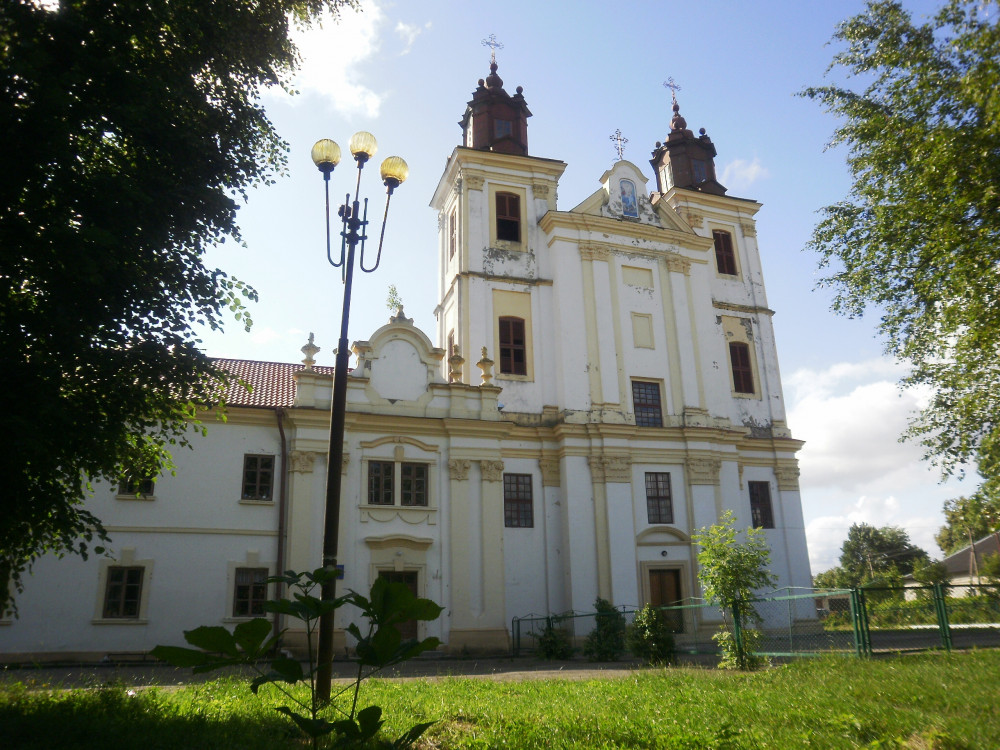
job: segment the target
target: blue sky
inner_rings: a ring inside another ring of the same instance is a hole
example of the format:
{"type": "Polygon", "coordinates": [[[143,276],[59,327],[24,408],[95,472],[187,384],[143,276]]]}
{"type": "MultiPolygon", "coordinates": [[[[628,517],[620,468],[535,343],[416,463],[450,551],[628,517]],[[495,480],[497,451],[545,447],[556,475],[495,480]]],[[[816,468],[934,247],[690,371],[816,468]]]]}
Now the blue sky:
{"type": "MultiPolygon", "coordinates": [[[[656,186],[648,160],[655,142],[668,134],[670,95],[661,85],[669,76],[677,80],[682,113],[694,131],[704,126],[718,148],[717,171],[729,194],[759,200],[758,239],[775,326],[790,427],[808,446],[800,453],[803,504],[814,574],[833,565],[851,522],[900,525],[933,556],[943,501],[972,487],[938,483],[938,473],[920,461],[920,447],[897,442],[908,416],[927,395],[900,391],[895,384],[904,368],[883,356],[873,319],[847,320],[829,312],[830,293],[816,289],[817,257],[804,249],[820,208],[845,196],[850,186],[843,150],[824,150],[836,123],[814,103],[796,95],[804,86],[821,84],[835,48],[828,44],[838,23],[863,9],[861,1],[762,0],[754,3],[707,0],[697,3],[506,2],[501,5],[476,2],[363,0],[363,13],[347,12],[339,23],[297,34],[304,64],[293,81],[294,97],[275,89],[263,94],[268,113],[290,146],[288,174],[273,185],[253,191],[239,214],[245,245],[225,244],[212,252],[207,261],[254,285],[260,294],[251,334],[232,324],[224,334],[205,333],[204,348],[214,356],[297,362],[309,332],[315,332],[320,364],[331,364],[339,330],[342,287],[339,272],[325,261],[322,178],[309,159],[311,144],[326,136],[345,146],[355,130],[370,130],[379,140],[379,151],[363,182],[373,216],[381,216],[384,198],[376,167],[384,156],[398,154],[408,161],[412,175],[393,197],[381,268],[376,273],[355,276],[350,340],[365,339],[387,320],[386,291],[394,283],[415,323],[435,339],[437,215],[427,206],[450,153],[460,141],[459,121],[478,79],[488,75],[489,50],[480,43],[492,33],[504,46],[496,56],[508,92],[521,85],[533,117],[529,119],[529,153],[567,162],[557,198],[560,209],[569,209],[591,194],[616,156],[610,136],[618,128],[627,139],[624,157],[639,166],[656,186]]],[[[354,187],[346,162],[331,177],[331,202],[354,187]]],[[[933,2],[906,2],[916,16],[932,12],[933,2]]]]}

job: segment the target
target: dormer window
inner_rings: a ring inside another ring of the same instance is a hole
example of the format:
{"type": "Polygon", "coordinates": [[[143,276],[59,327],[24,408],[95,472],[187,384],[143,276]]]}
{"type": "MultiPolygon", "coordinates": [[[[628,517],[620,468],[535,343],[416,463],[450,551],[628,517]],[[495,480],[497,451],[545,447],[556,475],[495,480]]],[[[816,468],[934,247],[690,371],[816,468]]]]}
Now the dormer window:
{"type": "Polygon", "coordinates": [[[500,119],[494,121],[494,135],[495,139],[498,139],[511,136],[512,132],[512,122],[509,120],[498,120],[500,119]]]}
{"type": "Polygon", "coordinates": [[[498,240],[519,243],[521,238],[520,227],[520,199],[518,195],[510,193],[497,192],[496,197],[496,236],[498,240]]]}
{"type": "Polygon", "coordinates": [[[693,180],[695,184],[699,184],[707,180],[707,175],[706,162],[701,159],[695,159],[691,159],[693,180]]]}

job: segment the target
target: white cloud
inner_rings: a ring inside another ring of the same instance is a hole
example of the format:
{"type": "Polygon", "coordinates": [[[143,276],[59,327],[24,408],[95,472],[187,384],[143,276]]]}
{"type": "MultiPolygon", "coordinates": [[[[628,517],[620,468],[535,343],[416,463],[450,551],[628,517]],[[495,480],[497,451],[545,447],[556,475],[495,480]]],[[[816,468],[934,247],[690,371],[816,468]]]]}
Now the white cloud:
{"type": "MultiPolygon", "coordinates": [[[[291,88],[298,90],[303,96],[291,98],[294,103],[311,94],[318,95],[328,100],[335,110],[345,115],[359,114],[373,119],[378,116],[383,96],[364,85],[362,67],[377,54],[380,47],[379,30],[384,20],[384,12],[373,2],[365,2],[361,13],[345,8],[336,22],[327,14],[311,28],[293,31],[293,39],[301,54],[301,64],[291,83],[291,88]]],[[[267,94],[279,97],[287,96],[279,89],[271,88],[267,94]]]]}
{"type": "Polygon", "coordinates": [[[431,22],[427,22],[423,27],[413,24],[409,24],[399,21],[394,29],[396,33],[403,41],[404,47],[399,54],[401,56],[410,52],[417,38],[423,31],[431,28],[431,22]]]}
{"type": "Polygon", "coordinates": [[[748,188],[758,181],[769,177],[769,171],[761,163],[757,156],[750,162],[743,159],[736,159],[725,165],[722,172],[721,183],[731,190],[740,191],[748,188]]]}
{"type": "Polygon", "coordinates": [[[822,370],[800,369],[784,381],[789,393],[788,421],[795,436],[807,442],[799,454],[804,516],[812,570],[817,573],[836,564],[842,544],[852,523],[901,526],[908,532],[912,541],[933,556],[940,554],[932,538],[942,523],[941,508],[944,500],[968,489],[954,480],[942,485],[937,470],[922,459],[922,448],[915,443],[898,441],[912,415],[926,403],[927,393],[922,389],[900,389],[898,379],[906,374],[906,367],[885,357],[858,363],[840,362],[822,370]]]}

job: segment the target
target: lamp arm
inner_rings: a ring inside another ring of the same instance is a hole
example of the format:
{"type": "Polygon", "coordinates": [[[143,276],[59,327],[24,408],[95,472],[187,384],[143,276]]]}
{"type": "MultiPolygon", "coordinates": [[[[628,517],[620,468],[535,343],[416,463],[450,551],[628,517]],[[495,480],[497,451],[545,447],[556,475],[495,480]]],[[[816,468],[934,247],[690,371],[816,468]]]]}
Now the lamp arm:
{"type": "Polygon", "coordinates": [[[389,206],[389,203],[391,199],[392,192],[390,191],[387,196],[382,223],[379,242],[377,255],[375,265],[370,269],[364,268],[364,260],[363,251],[360,262],[361,268],[364,272],[369,273],[375,271],[378,267],[380,263],[380,258],[382,250],[389,206]]]}

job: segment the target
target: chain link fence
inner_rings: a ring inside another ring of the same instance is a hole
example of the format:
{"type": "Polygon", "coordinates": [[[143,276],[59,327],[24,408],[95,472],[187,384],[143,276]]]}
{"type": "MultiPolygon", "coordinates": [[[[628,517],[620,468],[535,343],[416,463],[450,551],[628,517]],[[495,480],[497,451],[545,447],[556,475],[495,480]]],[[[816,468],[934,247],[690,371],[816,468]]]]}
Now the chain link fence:
{"type": "MultiPolygon", "coordinates": [[[[717,654],[719,650],[712,636],[724,627],[739,640],[747,630],[757,631],[755,652],[763,656],[789,657],[836,653],[864,656],[879,652],[1000,647],[1000,586],[952,586],[938,584],[926,586],[868,587],[853,589],[787,589],[751,600],[760,618],[760,623],[734,623],[731,608],[695,599],[681,605],[657,608],[672,625],[678,655],[717,654]]],[[[513,655],[538,652],[540,638],[548,631],[558,631],[568,644],[579,650],[588,634],[596,628],[597,612],[517,616],[512,621],[513,655]]],[[[621,606],[616,608],[631,625],[638,607],[621,606]]]]}

